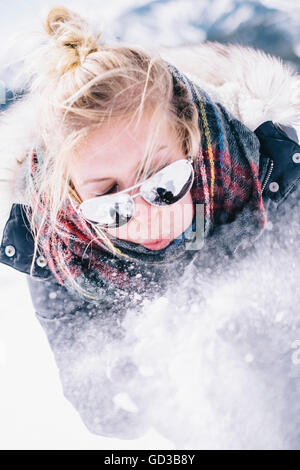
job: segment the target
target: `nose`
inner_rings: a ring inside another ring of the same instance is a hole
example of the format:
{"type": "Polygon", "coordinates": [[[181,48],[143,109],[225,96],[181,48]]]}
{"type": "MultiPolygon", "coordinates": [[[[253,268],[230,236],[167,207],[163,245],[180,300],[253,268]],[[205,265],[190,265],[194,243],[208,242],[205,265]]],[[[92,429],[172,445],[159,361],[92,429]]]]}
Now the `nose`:
{"type": "Polygon", "coordinates": [[[163,216],[163,208],[159,206],[155,206],[148,203],[143,197],[139,195],[134,198],[135,206],[135,213],[132,219],[131,224],[137,238],[142,240],[159,239],[163,236],[162,232],[163,216]]]}
{"type": "Polygon", "coordinates": [[[162,211],[162,209],[160,206],[156,206],[149,203],[140,195],[139,195],[134,198],[135,208],[135,210],[134,219],[139,222],[143,224],[148,224],[155,223],[160,216],[162,211]]]}

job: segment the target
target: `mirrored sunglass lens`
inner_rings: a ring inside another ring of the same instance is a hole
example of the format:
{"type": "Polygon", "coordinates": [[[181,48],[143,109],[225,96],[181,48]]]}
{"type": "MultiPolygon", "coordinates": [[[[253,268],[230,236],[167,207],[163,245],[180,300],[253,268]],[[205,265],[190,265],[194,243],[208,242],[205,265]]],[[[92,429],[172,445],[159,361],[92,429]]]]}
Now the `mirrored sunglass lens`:
{"type": "Polygon", "coordinates": [[[182,198],[190,189],[193,181],[194,173],[192,165],[186,160],[178,160],[156,174],[144,183],[141,187],[141,193],[145,200],[151,204],[156,205],[168,205],[173,204],[182,198]]]}
{"type": "Polygon", "coordinates": [[[134,212],[134,204],[131,198],[128,194],[121,194],[115,197],[111,196],[101,196],[84,201],[80,206],[80,212],[84,218],[93,223],[99,224],[105,228],[115,228],[126,224],[131,218],[134,212]]]}

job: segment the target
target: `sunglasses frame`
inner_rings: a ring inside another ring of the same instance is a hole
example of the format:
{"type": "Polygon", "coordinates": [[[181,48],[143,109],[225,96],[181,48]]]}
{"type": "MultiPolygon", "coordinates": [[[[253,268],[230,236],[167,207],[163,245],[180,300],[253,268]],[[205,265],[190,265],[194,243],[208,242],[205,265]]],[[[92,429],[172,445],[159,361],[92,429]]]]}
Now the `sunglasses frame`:
{"type": "MultiPolygon", "coordinates": [[[[193,184],[195,174],[193,166],[193,158],[191,155],[186,159],[181,159],[171,163],[154,174],[145,180],[134,185],[130,187],[112,194],[97,196],[93,198],[90,198],[80,203],[77,209],[75,208],[79,215],[84,218],[88,222],[98,226],[103,229],[115,229],[127,225],[134,216],[135,214],[135,203],[134,198],[141,195],[146,202],[151,205],[156,206],[165,206],[172,205],[176,203],[184,197],[191,188],[193,184]],[[147,201],[143,195],[141,190],[133,195],[128,195],[132,202],[133,208],[133,212],[130,218],[124,223],[120,225],[113,227],[106,224],[102,224],[99,222],[95,222],[90,219],[86,218],[82,213],[81,205],[87,201],[91,199],[99,199],[103,197],[115,199],[118,195],[126,193],[144,184],[149,181],[158,174],[163,171],[170,166],[179,161],[184,161],[190,164],[191,170],[191,181],[189,186],[187,190],[183,196],[172,204],[156,204],[152,202],[147,201]]],[[[70,197],[73,207],[74,207],[72,199],[70,197]]]]}

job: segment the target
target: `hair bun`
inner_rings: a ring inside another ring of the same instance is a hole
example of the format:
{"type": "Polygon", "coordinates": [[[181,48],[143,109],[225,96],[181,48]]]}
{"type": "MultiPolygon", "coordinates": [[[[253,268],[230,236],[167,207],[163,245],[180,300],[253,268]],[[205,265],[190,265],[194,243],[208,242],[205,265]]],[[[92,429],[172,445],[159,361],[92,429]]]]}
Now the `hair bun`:
{"type": "Polygon", "coordinates": [[[69,22],[74,14],[72,15],[71,11],[64,7],[55,7],[50,10],[46,19],[45,24],[45,28],[48,35],[51,36],[55,35],[62,26],[64,23],[69,22]]]}
{"type": "Polygon", "coordinates": [[[54,40],[55,45],[59,47],[62,53],[62,48],[67,54],[65,62],[65,66],[62,66],[61,71],[64,73],[71,68],[82,64],[89,54],[98,50],[99,46],[98,41],[101,33],[96,34],[91,32],[87,21],[78,14],[64,7],[53,7],[48,14],[44,26],[47,33],[54,40]]]}

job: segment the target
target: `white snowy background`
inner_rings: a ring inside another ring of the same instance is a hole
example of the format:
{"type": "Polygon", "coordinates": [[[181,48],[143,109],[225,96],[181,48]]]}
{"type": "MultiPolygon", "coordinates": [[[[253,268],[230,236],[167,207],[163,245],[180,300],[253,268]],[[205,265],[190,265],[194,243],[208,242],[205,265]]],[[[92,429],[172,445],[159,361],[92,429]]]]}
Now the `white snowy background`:
{"type": "MultiPolygon", "coordinates": [[[[278,243],[275,258],[268,248],[260,259],[248,260],[241,264],[238,277],[210,278],[204,303],[189,297],[188,281],[179,300],[172,294],[147,307],[143,319],[128,318],[128,344],[131,337],[139,338],[131,357],[148,378],[154,373],[152,386],[136,392],[151,410],[152,425],[144,436],[133,440],[112,439],[91,434],[83,424],[80,417],[63,395],[56,365],[43,330],[35,317],[24,275],[0,264],[1,303],[0,308],[0,449],[90,449],[261,448],[300,448],[300,416],[299,412],[300,382],[299,275],[299,253],[297,249],[298,227],[297,223],[284,252],[278,243]]],[[[61,4],[74,8],[102,27],[106,41],[125,41],[147,46],[196,44],[206,39],[249,44],[280,56],[300,67],[299,1],[273,0],[254,1],[224,0],[162,0],[158,1],[116,0],[105,1],[77,0],[57,2],[32,0],[7,2],[2,0],[0,4],[1,78],[9,85],[13,82],[12,71],[16,60],[27,47],[21,40],[18,49],[10,50],[10,38],[19,31],[38,28],[45,13],[50,5],[61,4]]]]}

